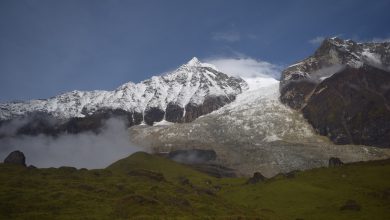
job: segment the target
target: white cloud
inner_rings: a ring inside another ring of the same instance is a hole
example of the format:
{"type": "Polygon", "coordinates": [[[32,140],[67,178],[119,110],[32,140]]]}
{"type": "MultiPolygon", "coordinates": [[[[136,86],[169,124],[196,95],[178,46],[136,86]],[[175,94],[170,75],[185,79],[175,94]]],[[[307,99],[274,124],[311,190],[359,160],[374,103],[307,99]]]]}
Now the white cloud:
{"type": "Polygon", "coordinates": [[[281,67],[270,63],[265,61],[258,60],[248,57],[228,58],[220,57],[215,58],[210,58],[205,60],[205,62],[212,64],[218,68],[222,72],[235,76],[239,76],[243,78],[248,78],[265,77],[277,79],[279,80],[280,77],[281,67]]]}
{"type": "Polygon", "coordinates": [[[97,134],[90,132],[85,132],[77,134],[62,134],[56,137],[43,135],[33,136],[20,136],[0,138],[0,158],[3,159],[11,152],[15,150],[21,150],[26,156],[26,163],[39,167],[50,167],[71,166],[79,168],[103,168],[116,161],[140,149],[131,143],[129,134],[123,120],[118,118],[112,118],[107,120],[101,133],[97,134]]]}
{"type": "Polygon", "coordinates": [[[309,39],[309,43],[313,45],[318,45],[322,43],[325,38],[326,37],[320,36],[318,36],[314,38],[310,40],[309,39]]]}
{"type": "Polygon", "coordinates": [[[228,31],[226,32],[217,32],[212,34],[212,38],[215,40],[220,41],[235,42],[240,41],[241,37],[240,33],[236,31],[228,31]]]}

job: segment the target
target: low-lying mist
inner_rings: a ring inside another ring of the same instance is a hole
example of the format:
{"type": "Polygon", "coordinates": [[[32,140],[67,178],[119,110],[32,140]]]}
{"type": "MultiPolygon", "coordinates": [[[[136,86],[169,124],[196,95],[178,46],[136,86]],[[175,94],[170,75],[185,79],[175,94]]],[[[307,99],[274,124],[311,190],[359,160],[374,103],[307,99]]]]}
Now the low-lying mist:
{"type": "Polygon", "coordinates": [[[140,149],[130,142],[130,137],[126,127],[124,121],[119,118],[111,118],[106,121],[104,126],[99,134],[91,132],[85,132],[77,134],[63,134],[56,137],[46,135],[30,136],[20,136],[0,138],[0,158],[1,162],[11,152],[15,150],[21,150],[25,155],[27,164],[42,168],[47,167],[71,166],[79,168],[103,168],[114,162],[131,154],[140,149]]]}

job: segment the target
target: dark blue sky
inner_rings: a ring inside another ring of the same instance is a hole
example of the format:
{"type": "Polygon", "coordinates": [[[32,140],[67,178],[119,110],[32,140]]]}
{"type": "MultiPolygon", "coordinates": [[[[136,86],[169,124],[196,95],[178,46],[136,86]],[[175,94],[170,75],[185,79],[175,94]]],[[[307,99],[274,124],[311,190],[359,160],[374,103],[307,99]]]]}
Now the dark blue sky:
{"type": "Polygon", "coordinates": [[[203,1],[169,0],[164,1],[74,0],[57,1],[53,0],[0,0],[0,101],[21,100],[36,98],[46,98],[62,92],[73,90],[112,89],[128,81],[138,82],[151,76],[173,69],[194,56],[203,59],[213,57],[249,57],[284,66],[310,55],[318,45],[312,40],[319,37],[339,35],[344,38],[367,41],[377,38],[390,38],[390,1],[327,0],[321,1],[283,1],[207,0],[203,1]]]}

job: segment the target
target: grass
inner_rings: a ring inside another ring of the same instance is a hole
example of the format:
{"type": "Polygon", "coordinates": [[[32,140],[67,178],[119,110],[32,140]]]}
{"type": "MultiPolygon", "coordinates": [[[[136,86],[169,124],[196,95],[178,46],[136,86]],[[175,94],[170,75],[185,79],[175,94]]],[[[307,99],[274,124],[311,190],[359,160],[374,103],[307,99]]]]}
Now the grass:
{"type": "Polygon", "coordinates": [[[27,168],[15,165],[0,164],[0,219],[165,219],[238,219],[242,218],[257,219],[390,219],[390,160],[350,164],[342,167],[315,169],[297,173],[294,178],[277,177],[258,184],[248,185],[245,178],[215,178],[164,158],[144,153],[136,153],[111,165],[105,169],[95,170],[78,170],[70,167],[41,169],[27,168]],[[360,210],[339,210],[348,200],[352,200],[359,205],[360,210]]]}

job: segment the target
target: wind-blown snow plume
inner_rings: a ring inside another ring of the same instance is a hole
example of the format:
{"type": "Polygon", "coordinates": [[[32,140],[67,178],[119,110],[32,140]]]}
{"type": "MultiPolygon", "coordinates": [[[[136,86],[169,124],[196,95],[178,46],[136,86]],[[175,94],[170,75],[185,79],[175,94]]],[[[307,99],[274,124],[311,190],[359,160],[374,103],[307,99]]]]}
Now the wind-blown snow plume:
{"type": "Polygon", "coordinates": [[[249,90],[253,90],[267,86],[271,84],[277,83],[280,77],[281,67],[277,65],[272,64],[268,62],[246,57],[243,58],[214,58],[206,59],[206,63],[207,62],[216,66],[219,70],[223,72],[231,75],[240,77],[246,81],[249,87],[249,90]]]}
{"type": "Polygon", "coordinates": [[[243,78],[269,77],[276,79],[280,79],[280,75],[281,67],[278,66],[265,61],[258,60],[251,58],[247,57],[245,58],[214,58],[206,59],[206,62],[214,65],[221,71],[228,74],[235,76],[239,76],[243,78]]]}

